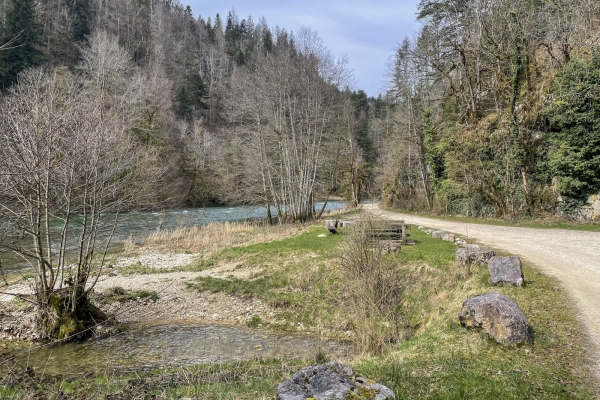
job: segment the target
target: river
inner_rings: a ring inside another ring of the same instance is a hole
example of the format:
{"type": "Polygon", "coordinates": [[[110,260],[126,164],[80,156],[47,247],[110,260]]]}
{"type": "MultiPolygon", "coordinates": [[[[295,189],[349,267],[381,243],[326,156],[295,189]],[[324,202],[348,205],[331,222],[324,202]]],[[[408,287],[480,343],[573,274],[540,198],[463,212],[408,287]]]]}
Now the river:
{"type": "MultiPolygon", "coordinates": [[[[138,241],[142,240],[151,233],[160,229],[164,230],[187,226],[196,226],[216,222],[226,222],[256,220],[266,220],[266,208],[258,206],[236,206],[230,207],[184,208],[171,210],[164,212],[146,212],[124,213],[119,216],[118,223],[111,241],[115,245],[127,239],[138,241]]],[[[31,267],[26,260],[10,252],[0,251],[0,270],[8,274],[16,272],[26,273],[31,267]]],[[[345,203],[338,201],[329,201],[326,206],[325,211],[339,210],[345,207],[345,203]]],[[[109,222],[98,237],[98,242],[106,241],[112,231],[112,223],[109,222]]],[[[324,202],[315,202],[315,209],[319,212],[324,202]]],[[[72,240],[75,244],[79,234],[75,232],[72,236],[72,240]]],[[[57,220],[52,228],[58,230],[61,224],[57,220]]],[[[114,217],[107,216],[106,220],[111,222],[114,217]]],[[[275,216],[277,211],[272,207],[272,212],[275,216]]]]}

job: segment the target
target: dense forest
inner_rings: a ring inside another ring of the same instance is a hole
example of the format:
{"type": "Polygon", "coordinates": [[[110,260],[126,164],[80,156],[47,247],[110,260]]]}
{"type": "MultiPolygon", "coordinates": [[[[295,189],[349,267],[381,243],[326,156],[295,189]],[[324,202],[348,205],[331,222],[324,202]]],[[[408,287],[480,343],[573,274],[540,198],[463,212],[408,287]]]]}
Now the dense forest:
{"type": "Polygon", "coordinates": [[[354,205],[366,198],[380,198],[390,206],[443,213],[508,217],[560,212],[573,216],[589,196],[600,191],[600,5],[594,0],[420,0],[417,17],[423,24],[413,40],[405,39],[390,57],[388,91],[377,98],[370,98],[352,85],[345,58],[335,58],[317,34],[308,28],[293,33],[249,17],[241,19],[232,11],[226,16],[206,16],[175,0],[0,0],[1,43],[0,58],[0,85],[2,89],[0,156],[4,202],[30,204],[31,190],[69,211],[91,192],[75,193],[91,181],[95,186],[94,201],[119,207],[156,207],[161,205],[256,204],[273,206],[281,220],[302,221],[315,217],[314,200],[340,195],[354,205]],[[37,175],[32,181],[23,178],[27,173],[37,175]]]}
{"type": "Polygon", "coordinates": [[[415,40],[404,40],[393,57],[390,89],[388,96],[392,126],[384,140],[389,144],[379,156],[384,198],[388,203],[411,208],[474,216],[491,215],[505,217],[559,212],[565,215],[576,215],[580,206],[600,189],[600,109],[599,74],[600,4],[592,0],[567,1],[563,0],[421,0],[417,17],[424,23],[415,40]]]}

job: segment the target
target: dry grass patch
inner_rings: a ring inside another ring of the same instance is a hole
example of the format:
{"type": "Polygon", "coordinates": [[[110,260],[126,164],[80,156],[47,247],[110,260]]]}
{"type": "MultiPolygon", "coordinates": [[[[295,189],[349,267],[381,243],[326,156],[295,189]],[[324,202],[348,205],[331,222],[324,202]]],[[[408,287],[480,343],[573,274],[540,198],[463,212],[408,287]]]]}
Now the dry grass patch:
{"type": "Polygon", "coordinates": [[[212,223],[200,226],[182,227],[172,230],[159,231],[150,235],[147,240],[147,245],[151,247],[169,251],[185,251],[196,252],[203,251],[214,252],[231,246],[245,246],[253,244],[278,240],[300,234],[305,231],[303,225],[276,225],[270,226],[263,222],[226,222],[224,223],[212,223]]]}
{"type": "Polygon", "coordinates": [[[265,270],[262,266],[249,265],[243,262],[225,262],[215,267],[202,272],[204,272],[203,276],[209,276],[215,278],[230,280],[233,279],[239,279],[251,281],[258,278],[264,274],[265,270]]]}

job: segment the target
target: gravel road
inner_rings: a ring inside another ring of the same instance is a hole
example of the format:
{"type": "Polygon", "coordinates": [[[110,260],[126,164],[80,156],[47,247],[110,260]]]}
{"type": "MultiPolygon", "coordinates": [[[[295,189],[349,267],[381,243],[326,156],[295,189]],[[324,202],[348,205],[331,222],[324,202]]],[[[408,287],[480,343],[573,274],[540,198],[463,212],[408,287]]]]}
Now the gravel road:
{"type": "Polygon", "coordinates": [[[377,204],[363,206],[366,210],[391,220],[403,220],[407,223],[445,230],[490,246],[515,254],[537,266],[548,275],[560,281],[575,303],[579,318],[589,339],[588,355],[591,359],[596,381],[600,383],[600,232],[592,232],[558,229],[542,229],[500,226],[446,221],[391,212],[379,209],[377,204]]]}

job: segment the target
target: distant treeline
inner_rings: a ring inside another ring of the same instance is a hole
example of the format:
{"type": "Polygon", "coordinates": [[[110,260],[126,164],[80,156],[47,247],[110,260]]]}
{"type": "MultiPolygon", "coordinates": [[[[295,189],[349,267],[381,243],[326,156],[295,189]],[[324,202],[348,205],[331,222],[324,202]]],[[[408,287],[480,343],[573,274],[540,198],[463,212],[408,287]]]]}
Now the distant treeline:
{"type": "Polygon", "coordinates": [[[484,215],[511,216],[561,212],[574,213],[600,186],[600,59],[598,52],[600,6],[596,1],[540,0],[421,0],[417,17],[424,24],[413,40],[405,39],[390,59],[387,93],[373,99],[354,87],[344,58],[335,58],[314,31],[289,32],[280,27],[270,28],[265,20],[241,19],[232,11],[226,16],[193,16],[201,12],[174,0],[0,0],[3,47],[0,51],[0,83],[4,92],[3,118],[26,111],[6,108],[6,100],[29,89],[17,87],[41,81],[20,74],[29,68],[43,68],[57,88],[57,76],[87,91],[86,101],[99,105],[97,118],[120,114],[119,128],[145,161],[135,167],[139,176],[161,181],[151,202],[172,204],[257,204],[275,206],[282,220],[306,220],[318,214],[312,200],[338,194],[355,204],[367,197],[382,198],[387,204],[405,208],[479,216],[484,215]]]}

